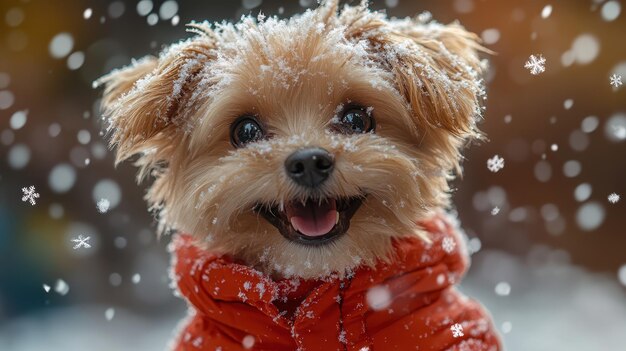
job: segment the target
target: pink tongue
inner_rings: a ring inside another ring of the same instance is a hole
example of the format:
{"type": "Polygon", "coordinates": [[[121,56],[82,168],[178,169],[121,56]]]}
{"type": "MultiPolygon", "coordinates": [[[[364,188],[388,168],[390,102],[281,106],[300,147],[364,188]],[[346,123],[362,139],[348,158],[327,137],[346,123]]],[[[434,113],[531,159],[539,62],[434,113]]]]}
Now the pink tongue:
{"type": "Polygon", "coordinates": [[[329,202],[322,203],[321,206],[318,202],[308,201],[304,206],[300,203],[291,205],[287,209],[287,214],[293,227],[301,233],[307,236],[314,237],[325,235],[332,230],[336,222],[336,204],[334,200],[330,200],[329,202]]]}

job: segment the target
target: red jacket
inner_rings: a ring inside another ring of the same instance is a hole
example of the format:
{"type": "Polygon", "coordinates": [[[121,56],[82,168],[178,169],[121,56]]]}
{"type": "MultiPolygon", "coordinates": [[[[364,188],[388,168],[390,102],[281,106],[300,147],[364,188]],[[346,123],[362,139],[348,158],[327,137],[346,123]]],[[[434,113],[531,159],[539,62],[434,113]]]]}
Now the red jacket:
{"type": "Polygon", "coordinates": [[[174,255],[173,278],[180,292],[190,303],[190,314],[175,341],[174,350],[179,351],[299,350],[306,351],[320,350],[379,351],[395,350],[442,351],[501,351],[500,342],[488,315],[479,304],[460,294],[454,287],[466,271],[468,260],[463,242],[452,224],[441,215],[422,224],[432,240],[430,244],[416,238],[398,240],[394,243],[395,259],[392,264],[379,263],[375,269],[360,268],[351,276],[341,280],[337,278],[318,280],[287,279],[276,281],[252,268],[236,262],[229,258],[216,256],[195,246],[189,235],[177,235],[171,246],[174,255]]]}

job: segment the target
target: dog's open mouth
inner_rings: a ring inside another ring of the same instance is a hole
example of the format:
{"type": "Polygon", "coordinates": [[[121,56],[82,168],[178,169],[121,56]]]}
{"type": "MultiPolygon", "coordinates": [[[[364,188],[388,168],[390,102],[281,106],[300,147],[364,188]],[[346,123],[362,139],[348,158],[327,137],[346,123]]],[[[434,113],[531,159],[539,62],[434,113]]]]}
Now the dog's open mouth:
{"type": "Polygon", "coordinates": [[[282,210],[277,206],[271,207],[260,205],[255,206],[255,211],[259,213],[269,222],[276,227],[285,238],[306,245],[319,245],[327,243],[339,237],[348,230],[352,216],[356,213],[362,202],[362,197],[350,197],[352,198],[326,199],[321,200],[315,199],[310,199],[305,202],[293,201],[287,204],[282,210]]]}

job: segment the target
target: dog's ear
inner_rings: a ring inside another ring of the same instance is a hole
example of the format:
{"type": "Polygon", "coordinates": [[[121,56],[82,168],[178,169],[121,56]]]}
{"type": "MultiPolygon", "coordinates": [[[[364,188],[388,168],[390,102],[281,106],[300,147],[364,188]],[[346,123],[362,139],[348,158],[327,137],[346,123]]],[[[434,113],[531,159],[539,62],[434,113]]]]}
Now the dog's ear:
{"type": "Polygon", "coordinates": [[[481,137],[475,123],[482,114],[484,93],[483,75],[486,65],[481,62],[478,56],[479,51],[488,51],[480,45],[478,37],[457,24],[442,25],[436,24],[423,24],[413,21],[409,26],[402,22],[398,27],[398,34],[388,36],[394,44],[388,47],[392,54],[386,56],[394,74],[397,87],[405,97],[419,121],[433,128],[444,128],[459,139],[481,137]],[[407,38],[415,45],[405,45],[407,38]]]}
{"type": "Polygon", "coordinates": [[[118,99],[123,95],[131,91],[137,81],[151,73],[157,66],[158,59],[153,56],[148,56],[136,61],[134,59],[130,66],[115,70],[96,81],[94,85],[97,86],[104,84],[105,88],[103,93],[101,106],[104,111],[110,110],[118,99]]]}
{"type": "Polygon", "coordinates": [[[484,67],[478,56],[478,51],[488,51],[481,46],[478,37],[457,24],[443,25],[436,23],[425,23],[423,14],[414,19],[387,19],[383,14],[370,12],[367,8],[366,0],[359,7],[345,7],[339,16],[339,22],[346,25],[346,35],[349,41],[368,41],[371,60],[377,62],[392,74],[397,89],[409,104],[419,129],[430,128],[444,128],[452,135],[462,139],[472,136],[476,137],[480,135],[475,126],[476,119],[481,113],[481,100],[484,96],[482,77],[484,67]]]}
{"type": "Polygon", "coordinates": [[[98,80],[95,84],[105,86],[102,102],[104,117],[108,123],[107,130],[111,137],[111,145],[117,147],[116,164],[136,154],[143,154],[139,161],[143,173],[159,162],[168,162],[167,154],[172,148],[162,146],[174,144],[171,139],[182,139],[191,113],[190,109],[194,88],[201,78],[200,74],[206,63],[214,54],[215,40],[209,33],[209,29],[197,26],[195,32],[201,34],[191,39],[175,44],[166,49],[158,58],[148,57],[135,62],[129,67],[114,71],[98,80]]]}

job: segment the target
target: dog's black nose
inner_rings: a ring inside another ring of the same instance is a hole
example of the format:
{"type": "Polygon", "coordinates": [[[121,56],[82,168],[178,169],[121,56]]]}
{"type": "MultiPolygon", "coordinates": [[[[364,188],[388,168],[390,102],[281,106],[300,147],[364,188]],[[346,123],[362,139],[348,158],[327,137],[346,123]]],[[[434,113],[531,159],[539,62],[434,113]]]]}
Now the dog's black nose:
{"type": "Polygon", "coordinates": [[[297,151],[292,154],[286,159],[285,164],[286,171],[290,178],[300,185],[311,188],[315,188],[324,182],[332,172],[334,167],[334,163],[333,156],[327,151],[321,148],[305,148],[297,151]]]}

